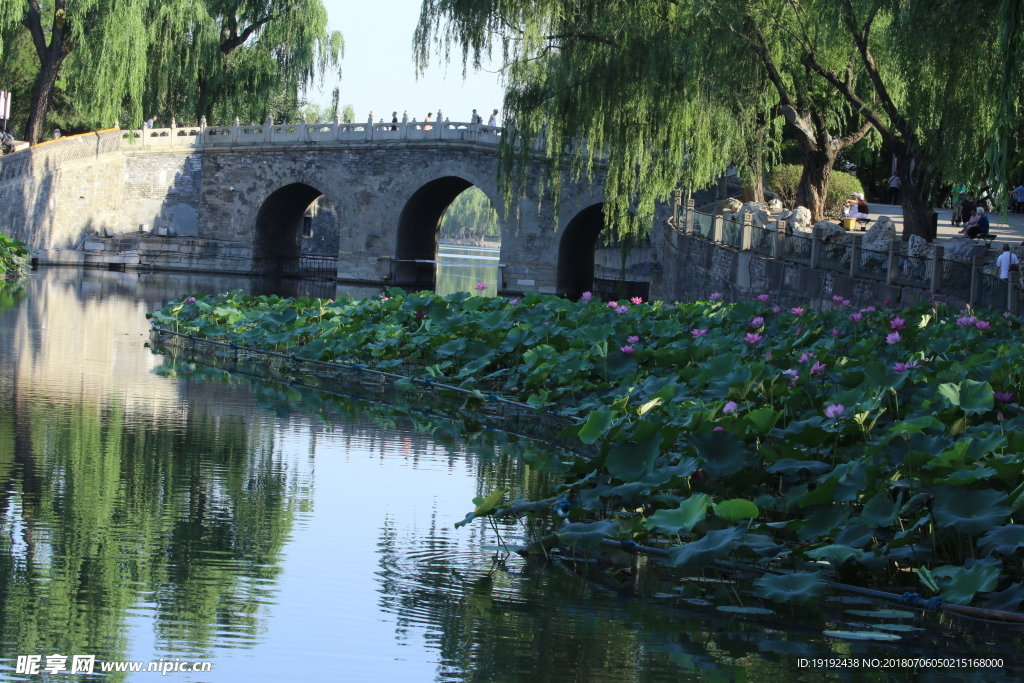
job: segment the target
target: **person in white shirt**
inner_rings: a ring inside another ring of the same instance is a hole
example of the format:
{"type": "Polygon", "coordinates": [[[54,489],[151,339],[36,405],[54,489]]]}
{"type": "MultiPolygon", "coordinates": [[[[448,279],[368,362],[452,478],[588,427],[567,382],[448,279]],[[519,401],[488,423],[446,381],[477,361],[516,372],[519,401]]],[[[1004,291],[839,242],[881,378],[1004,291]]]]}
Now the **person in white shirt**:
{"type": "Polygon", "coordinates": [[[1019,259],[1016,254],[1011,251],[1008,244],[1004,244],[1002,254],[996,259],[996,264],[999,269],[999,277],[1004,280],[1008,280],[1011,266],[1019,264],[1019,259]]]}
{"type": "Polygon", "coordinates": [[[890,204],[894,205],[898,204],[900,186],[901,182],[900,178],[898,174],[894,174],[889,178],[890,198],[890,204]]]}
{"type": "Polygon", "coordinates": [[[497,126],[497,118],[499,111],[498,109],[494,109],[488,121],[487,125],[492,126],[497,126]]]}

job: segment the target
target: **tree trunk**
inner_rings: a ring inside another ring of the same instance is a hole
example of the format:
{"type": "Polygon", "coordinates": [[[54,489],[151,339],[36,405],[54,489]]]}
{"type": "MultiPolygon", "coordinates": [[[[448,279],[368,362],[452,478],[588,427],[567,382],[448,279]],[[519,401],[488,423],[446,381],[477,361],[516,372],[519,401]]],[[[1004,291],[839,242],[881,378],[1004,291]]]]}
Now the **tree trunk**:
{"type": "Polygon", "coordinates": [[[812,222],[817,222],[826,218],[826,197],[837,152],[828,148],[824,150],[804,147],[803,169],[796,196],[796,206],[804,206],[811,212],[812,222]]]}
{"type": "Polygon", "coordinates": [[[901,181],[900,193],[903,212],[903,222],[902,241],[908,241],[913,234],[930,241],[933,216],[933,209],[931,204],[923,194],[919,180],[921,175],[922,163],[905,150],[896,153],[898,171],[901,181]],[[915,166],[913,172],[911,166],[915,166]]]}
{"type": "Polygon", "coordinates": [[[34,145],[38,143],[45,134],[46,117],[52,101],[53,88],[58,76],[64,57],[48,54],[46,59],[42,63],[32,95],[30,110],[26,134],[29,142],[34,145]]]}
{"type": "Polygon", "coordinates": [[[765,200],[764,190],[763,167],[762,157],[756,156],[750,160],[750,164],[743,184],[742,197],[744,203],[749,202],[763,203],[765,200]]]}

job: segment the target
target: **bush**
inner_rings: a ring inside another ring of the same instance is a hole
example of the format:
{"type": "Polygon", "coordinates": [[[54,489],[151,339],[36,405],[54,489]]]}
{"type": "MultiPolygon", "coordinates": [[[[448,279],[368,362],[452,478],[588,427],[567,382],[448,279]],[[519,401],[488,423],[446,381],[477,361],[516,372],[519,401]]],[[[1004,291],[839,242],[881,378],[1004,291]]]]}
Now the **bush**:
{"type": "MultiPolygon", "coordinates": [[[[825,215],[830,218],[837,218],[841,216],[844,202],[850,193],[860,193],[864,191],[858,179],[845,172],[833,172],[826,195],[825,215]]],[[[780,199],[787,208],[795,208],[797,191],[803,171],[803,167],[799,165],[782,165],[775,168],[769,176],[769,187],[780,199]]]]}
{"type": "Polygon", "coordinates": [[[769,177],[769,187],[783,203],[788,208],[795,208],[796,195],[802,173],[803,167],[799,165],[781,165],[774,168],[769,177]]]}
{"type": "Polygon", "coordinates": [[[26,260],[29,254],[24,243],[9,237],[0,232],[0,278],[11,278],[19,275],[26,269],[27,264],[26,260]]]}

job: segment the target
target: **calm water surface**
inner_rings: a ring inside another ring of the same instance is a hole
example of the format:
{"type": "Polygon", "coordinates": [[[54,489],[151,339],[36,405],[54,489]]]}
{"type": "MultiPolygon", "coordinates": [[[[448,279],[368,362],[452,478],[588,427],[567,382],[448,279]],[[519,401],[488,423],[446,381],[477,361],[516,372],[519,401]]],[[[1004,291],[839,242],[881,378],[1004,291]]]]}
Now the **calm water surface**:
{"type": "MultiPolygon", "coordinates": [[[[894,672],[834,674],[796,666],[798,657],[871,652],[882,656],[955,648],[955,636],[913,647],[828,643],[815,623],[783,633],[770,623],[750,623],[664,597],[669,587],[615,580],[597,573],[585,578],[558,567],[500,558],[493,534],[480,525],[454,530],[479,494],[505,485],[516,495],[541,496],[552,483],[542,464],[559,460],[557,451],[492,432],[462,437],[456,425],[368,402],[342,402],[326,415],[288,405],[276,388],[240,379],[221,381],[171,371],[148,347],[146,312],[181,294],[254,287],[247,280],[49,269],[33,275],[20,291],[0,291],[0,667],[1,680],[43,680],[13,673],[17,655],[94,654],[99,661],[181,659],[212,661],[209,674],[171,673],[167,680],[224,682],[273,681],[722,681],[913,680],[894,672]]],[[[103,680],[153,680],[155,673],[112,674],[103,680]]],[[[944,672],[938,680],[980,680],[975,674],[944,672]]],[[[82,681],[90,677],[57,674],[45,680],[82,681]]],[[[509,540],[521,540],[514,528],[504,529],[509,540]]]]}
{"type": "Polygon", "coordinates": [[[496,296],[499,258],[500,250],[495,248],[445,245],[439,245],[436,281],[436,292],[442,295],[463,291],[476,293],[475,284],[483,282],[488,288],[481,291],[482,296],[496,296]]]}

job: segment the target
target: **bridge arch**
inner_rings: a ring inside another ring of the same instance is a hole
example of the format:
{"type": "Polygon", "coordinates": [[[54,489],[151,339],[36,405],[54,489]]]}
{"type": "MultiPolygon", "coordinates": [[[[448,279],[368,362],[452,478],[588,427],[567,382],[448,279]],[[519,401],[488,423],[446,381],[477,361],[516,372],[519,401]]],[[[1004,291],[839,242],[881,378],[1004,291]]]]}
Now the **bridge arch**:
{"type": "Polygon", "coordinates": [[[556,294],[574,301],[585,291],[592,291],[594,287],[595,263],[595,253],[600,233],[604,226],[603,201],[585,207],[579,211],[568,221],[559,239],[556,281],[556,294]]]}
{"type": "MultiPolygon", "coordinates": [[[[319,188],[306,182],[296,181],[284,185],[269,193],[260,205],[256,215],[254,229],[255,265],[259,272],[271,274],[301,274],[306,270],[300,261],[312,259],[303,259],[303,240],[313,235],[314,223],[324,223],[323,219],[317,220],[317,204],[319,199],[330,205],[325,195],[319,188]]],[[[336,253],[329,257],[324,253],[318,260],[324,261],[322,270],[333,278],[336,270],[336,253]]],[[[337,231],[335,212],[332,205],[329,211],[323,212],[328,220],[336,224],[325,229],[337,231]]]]}

